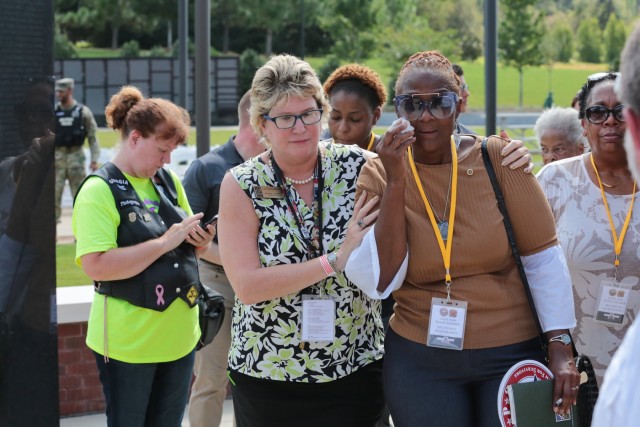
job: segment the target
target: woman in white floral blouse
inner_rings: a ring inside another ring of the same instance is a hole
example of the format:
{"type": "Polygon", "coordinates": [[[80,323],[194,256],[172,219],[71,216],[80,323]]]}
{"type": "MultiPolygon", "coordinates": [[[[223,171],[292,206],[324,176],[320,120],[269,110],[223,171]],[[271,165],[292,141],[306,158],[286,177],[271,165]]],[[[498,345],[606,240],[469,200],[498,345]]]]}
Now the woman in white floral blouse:
{"type": "Polygon", "coordinates": [[[580,92],[580,116],[585,135],[591,148],[590,153],[549,164],[539,172],[538,178],[552,208],[556,223],[558,237],[565,253],[572,280],[577,324],[573,336],[578,351],[590,357],[600,383],[604,373],[627,330],[640,311],[640,212],[638,204],[636,183],[628,169],[627,157],[623,144],[626,126],[622,113],[623,105],[614,92],[614,86],[619,73],[599,73],[590,76],[580,92]]]}
{"type": "Polygon", "coordinates": [[[373,426],[380,415],[383,405],[382,378],[382,327],[379,302],[369,298],[349,281],[342,271],[352,249],[356,246],[377,216],[371,209],[377,200],[354,202],[356,181],[366,153],[358,147],[319,142],[322,124],[330,109],[321,84],[309,64],[293,56],[281,55],[272,58],[256,72],[252,86],[250,115],[253,127],[269,149],[264,153],[231,170],[222,183],[219,219],[219,237],[222,262],[237,296],[234,309],[229,367],[237,426],[373,426]]]}

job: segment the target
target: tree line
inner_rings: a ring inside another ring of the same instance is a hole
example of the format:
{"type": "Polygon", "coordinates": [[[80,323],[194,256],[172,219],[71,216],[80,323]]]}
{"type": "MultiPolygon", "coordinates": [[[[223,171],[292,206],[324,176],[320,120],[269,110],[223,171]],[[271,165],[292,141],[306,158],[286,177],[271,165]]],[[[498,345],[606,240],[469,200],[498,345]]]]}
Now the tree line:
{"type": "MultiPolygon", "coordinates": [[[[344,62],[361,62],[371,58],[380,58],[387,67],[397,70],[410,54],[421,50],[438,49],[453,60],[474,60],[483,55],[484,40],[483,17],[485,0],[268,0],[211,0],[212,53],[240,54],[259,64],[271,53],[287,52],[299,55],[327,56],[327,67],[344,62]]],[[[499,56],[501,61],[518,69],[522,76],[523,67],[577,61],[608,64],[609,69],[617,70],[619,56],[627,34],[638,14],[640,0],[498,0],[499,56]]],[[[175,54],[177,26],[177,0],[55,0],[56,31],[56,57],[73,57],[77,46],[91,46],[121,49],[123,56],[137,56],[143,48],[154,56],[175,54]]],[[[195,2],[191,0],[189,5],[192,24],[195,2]]]]}

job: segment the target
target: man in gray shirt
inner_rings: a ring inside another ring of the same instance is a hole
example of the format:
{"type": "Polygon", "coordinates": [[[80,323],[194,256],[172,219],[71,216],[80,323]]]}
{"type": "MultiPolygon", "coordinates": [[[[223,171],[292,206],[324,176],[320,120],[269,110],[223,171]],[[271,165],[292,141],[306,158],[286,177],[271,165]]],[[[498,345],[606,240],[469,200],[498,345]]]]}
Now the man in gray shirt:
{"type": "MultiPolygon", "coordinates": [[[[222,266],[216,237],[211,244],[209,250],[202,255],[199,262],[200,277],[203,284],[221,293],[225,299],[225,318],[222,326],[212,343],[197,352],[194,368],[195,380],[193,384],[189,404],[189,422],[191,427],[218,426],[221,420],[224,400],[227,393],[228,378],[226,373],[228,353],[230,345],[232,312],[235,295],[222,266]]],[[[239,127],[238,134],[233,136],[223,145],[195,160],[189,167],[183,180],[184,188],[193,212],[204,212],[203,222],[218,214],[220,189],[223,178],[228,170],[263,152],[265,147],[260,144],[251,126],[249,113],[250,97],[248,91],[241,99],[238,107],[239,127]]]]}

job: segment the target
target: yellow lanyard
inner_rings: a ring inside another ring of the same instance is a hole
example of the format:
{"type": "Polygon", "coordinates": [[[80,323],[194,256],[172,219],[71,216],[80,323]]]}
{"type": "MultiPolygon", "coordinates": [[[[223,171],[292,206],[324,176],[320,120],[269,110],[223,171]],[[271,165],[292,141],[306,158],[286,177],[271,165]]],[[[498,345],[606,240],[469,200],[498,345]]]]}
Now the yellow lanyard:
{"type": "Polygon", "coordinates": [[[452,135],[451,140],[452,166],[451,183],[451,198],[449,218],[449,231],[447,237],[446,246],[440,232],[430,205],[428,201],[416,169],[411,146],[408,147],[409,160],[414,179],[422,198],[440,249],[445,269],[445,283],[447,287],[447,299],[450,300],[450,293],[451,279],[450,270],[452,245],[454,233],[454,224],[456,207],[457,191],[457,177],[458,173],[457,169],[458,163],[457,153],[453,136],[452,135]]]}
{"type": "Polygon", "coordinates": [[[624,240],[630,221],[634,204],[636,188],[636,179],[634,182],[633,190],[630,207],[628,211],[619,237],[618,236],[613,221],[602,182],[601,180],[592,154],[591,154],[590,159],[599,184],[605,209],[607,214],[611,229],[614,246],[615,255],[615,259],[614,263],[615,267],[615,277],[617,281],[617,275],[620,262],[619,258],[624,240]]]}
{"type": "Polygon", "coordinates": [[[368,152],[369,150],[370,152],[373,145],[375,139],[375,135],[372,131],[371,135],[370,140],[368,144],[367,148],[368,152]]]}

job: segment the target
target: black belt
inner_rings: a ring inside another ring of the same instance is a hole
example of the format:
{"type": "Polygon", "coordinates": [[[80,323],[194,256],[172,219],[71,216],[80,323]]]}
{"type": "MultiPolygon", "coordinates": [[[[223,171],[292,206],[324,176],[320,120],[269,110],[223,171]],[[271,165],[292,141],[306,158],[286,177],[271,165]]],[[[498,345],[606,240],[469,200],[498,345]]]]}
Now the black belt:
{"type": "Polygon", "coordinates": [[[224,269],[223,266],[210,262],[202,258],[200,258],[200,261],[204,262],[209,267],[215,271],[222,274],[226,274],[224,269]]]}

